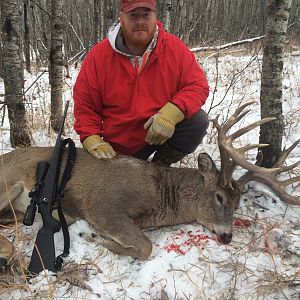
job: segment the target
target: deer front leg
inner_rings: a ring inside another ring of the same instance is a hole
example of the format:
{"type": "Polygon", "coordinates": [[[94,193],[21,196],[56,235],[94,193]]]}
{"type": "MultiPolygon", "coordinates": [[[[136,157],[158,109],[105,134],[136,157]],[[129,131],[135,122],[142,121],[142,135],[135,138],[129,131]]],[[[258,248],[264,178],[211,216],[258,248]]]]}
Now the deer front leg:
{"type": "Polygon", "coordinates": [[[137,250],[136,248],[128,247],[130,248],[125,247],[119,243],[116,242],[107,237],[98,237],[97,235],[97,242],[102,246],[106,248],[110,251],[116,254],[126,256],[130,256],[136,258],[142,259],[146,259],[150,256],[152,249],[152,244],[148,239],[147,243],[151,243],[148,247],[150,246],[151,248],[148,253],[143,249],[137,250]]]}
{"type": "Polygon", "coordinates": [[[6,270],[8,265],[10,264],[13,259],[15,255],[15,250],[14,246],[11,242],[1,235],[0,236],[0,272],[6,270]]]}
{"type": "MultiPolygon", "coordinates": [[[[7,224],[15,221],[15,219],[9,204],[11,202],[14,206],[16,198],[17,200],[24,190],[23,183],[17,183],[13,185],[8,182],[5,186],[2,181],[0,184],[0,191],[2,191],[2,195],[0,197],[0,218],[1,224],[7,224]],[[5,189],[8,188],[8,191],[5,189]]],[[[15,255],[15,249],[13,244],[8,240],[4,236],[0,235],[0,272],[5,270],[10,263],[13,259],[15,255]]],[[[23,215],[22,212],[15,212],[18,220],[23,215]]]]}
{"type": "Polygon", "coordinates": [[[100,238],[99,243],[106,248],[111,251],[117,254],[122,255],[135,257],[141,259],[146,259],[150,256],[152,249],[152,243],[144,234],[136,224],[127,216],[117,216],[115,215],[110,218],[109,222],[104,223],[103,221],[99,220],[93,220],[89,219],[90,224],[98,231],[108,236],[110,238],[100,238]]]}
{"type": "Polygon", "coordinates": [[[0,213],[0,221],[1,225],[6,225],[10,224],[15,223],[16,219],[18,222],[23,220],[24,214],[23,212],[16,211],[15,210],[14,215],[12,211],[8,210],[0,213]]]}

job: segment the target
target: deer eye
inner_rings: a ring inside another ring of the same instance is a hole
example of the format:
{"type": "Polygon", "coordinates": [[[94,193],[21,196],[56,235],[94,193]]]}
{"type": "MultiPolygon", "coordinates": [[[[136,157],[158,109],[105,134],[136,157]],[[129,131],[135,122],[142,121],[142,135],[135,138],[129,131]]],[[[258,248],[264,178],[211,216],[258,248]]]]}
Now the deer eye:
{"type": "Polygon", "coordinates": [[[224,199],[222,195],[218,193],[216,193],[216,199],[218,203],[218,204],[223,205],[224,203],[224,199]]]}

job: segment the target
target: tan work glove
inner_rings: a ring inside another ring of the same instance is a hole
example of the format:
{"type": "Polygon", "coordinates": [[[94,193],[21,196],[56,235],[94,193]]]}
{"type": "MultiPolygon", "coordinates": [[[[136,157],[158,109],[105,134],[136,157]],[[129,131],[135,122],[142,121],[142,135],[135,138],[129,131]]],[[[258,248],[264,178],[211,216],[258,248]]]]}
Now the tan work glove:
{"type": "Polygon", "coordinates": [[[99,159],[101,158],[108,159],[112,158],[116,156],[116,153],[109,143],[105,142],[99,135],[92,135],[85,138],[82,144],[83,144],[83,148],[88,151],[91,155],[99,159]]]}
{"type": "Polygon", "coordinates": [[[175,125],[183,120],[185,116],[181,110],[175,105],[169,102],[161,108],[158,113],[148,119],[144,126],[145,129],[149,129],[147,134],[145,140],[148,144],[160,145],[167,141],[174,133],[175,129],[175,125]]]}

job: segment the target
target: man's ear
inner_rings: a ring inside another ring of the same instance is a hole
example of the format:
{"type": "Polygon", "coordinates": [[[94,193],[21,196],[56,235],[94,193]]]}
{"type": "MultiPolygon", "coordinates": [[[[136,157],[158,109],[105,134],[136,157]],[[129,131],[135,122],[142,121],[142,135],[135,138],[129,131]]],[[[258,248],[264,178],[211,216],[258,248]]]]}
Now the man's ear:
{"type": "Polygon", "coordinates": [[[118,20],[120,24],[121,28],[122,27],[122,23],[123,15],[125,13],[121,12],[119,14],[118,20]]]}

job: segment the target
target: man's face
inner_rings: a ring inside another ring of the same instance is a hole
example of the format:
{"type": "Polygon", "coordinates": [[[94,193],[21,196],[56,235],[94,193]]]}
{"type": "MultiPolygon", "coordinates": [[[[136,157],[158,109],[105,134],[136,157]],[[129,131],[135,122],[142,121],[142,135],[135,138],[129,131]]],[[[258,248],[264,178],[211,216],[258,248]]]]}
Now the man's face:
{"type": "Polygon", "coordinates": [[[141,47],[145,47],[149,44],[153,37],[155,33],[156,29],[156,13],[148,8],[138,8],[126,13],[122,12],[120,16],[120,23],[125,39],[126,43],[130,43],[132,46],[141,47]]]}

